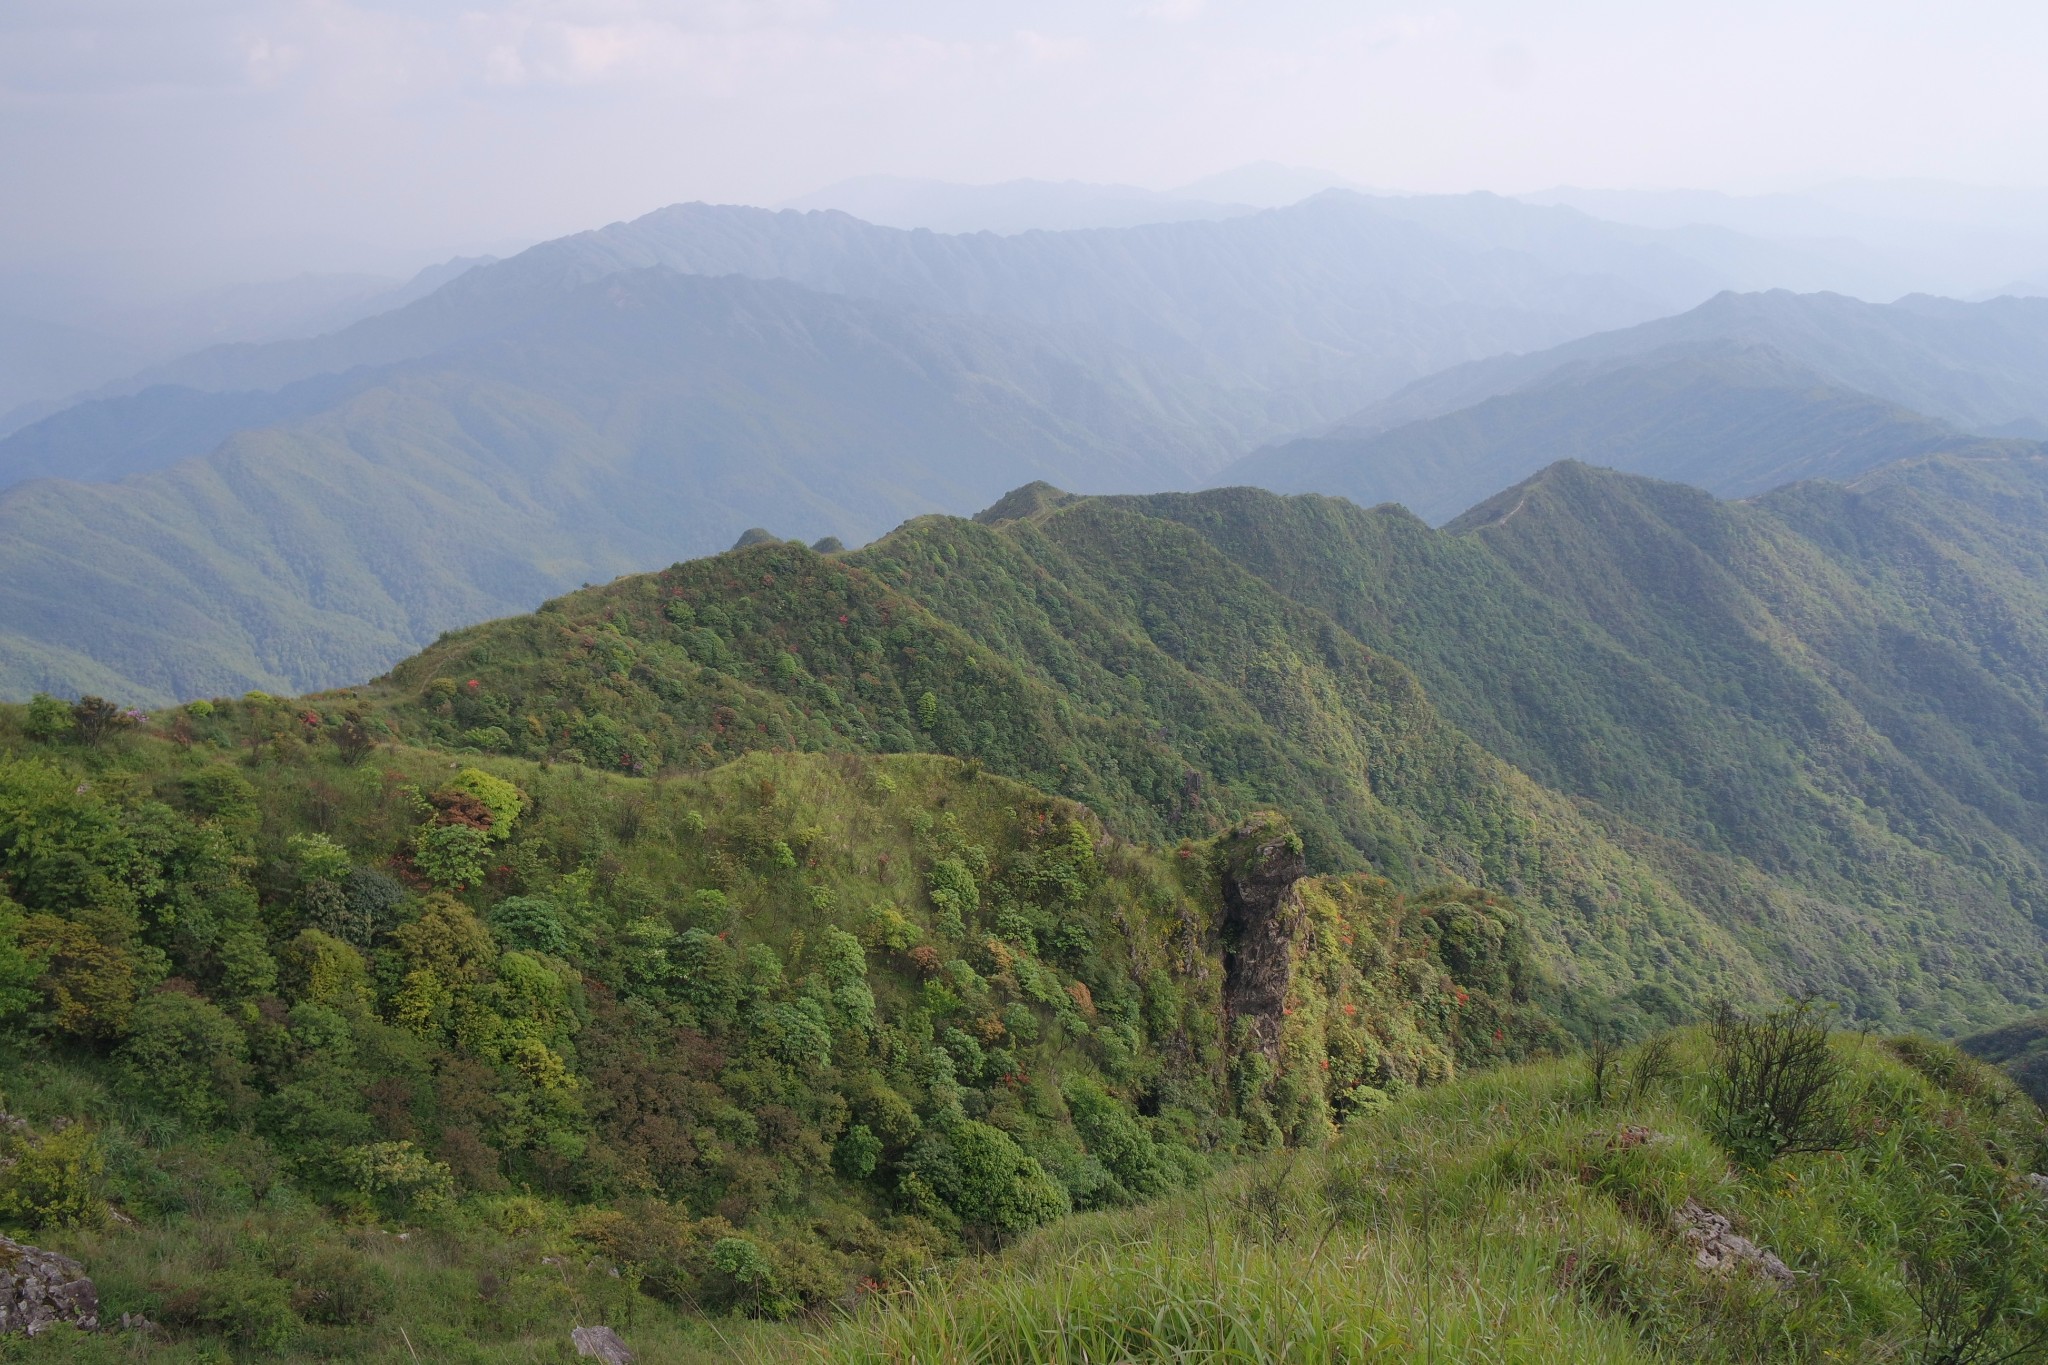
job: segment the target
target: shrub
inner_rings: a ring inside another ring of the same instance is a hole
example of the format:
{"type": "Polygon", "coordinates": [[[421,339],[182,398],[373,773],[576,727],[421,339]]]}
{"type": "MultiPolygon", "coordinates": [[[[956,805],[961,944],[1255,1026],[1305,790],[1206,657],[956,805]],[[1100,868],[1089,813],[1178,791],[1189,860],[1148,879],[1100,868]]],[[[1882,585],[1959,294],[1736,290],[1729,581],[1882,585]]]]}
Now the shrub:
{"type": "Polygon", "coordinates": [[[1942,1173],[1938,1189],[1916,1220],[1906,1265],[1908,1288],[1920,1319],[1922,1365],[1997,1365],[2002,1362],[2040,1359],[2048,1350],[2048,1255],[2044,1255],[2044,1218],[2038,1194],[2018,1187],[1989,1164],[1974,1163],[1953,1165],[1942,1173]]]}
{"type": "Polygon", "coordinates": [[[80,698],[69,710],[73,726],[83,742],[96,747],[115,732],[134,725],[134,717],[124,711],[116,704],[98,696],[87,695],[80,698]]]}
{"type": "Polygon", "coordinates": [[[1106,1167],[1129,1194],[1142,1198],[1161,1194],[1177,1185],[1176,1173],[1143,1125],[1121,1102],[1086,1077],[1069,1081],[1064,1092],[1075,1125],[1090,1153],[1106,1167]]]}
{"type": "Polygon", "coordinates": [[[295,833],[287,838],[287,854],[295,866],[300,882],[324,881],[337,886],[347,877],[351,869],[351,860],[348,851],[328,836],[320,833],[295,833]]]}
{"type": "Polygon", "coordinates": [[[755,1242],[746,1237],[732,1236],[719,1239],[710,1247],[711,1266],[730,1283],[724,1296],[732,1306],[748,1312],[770,1317],[786,1316],[793,1307],[780,1292],[773,1261],[755,1242]]]}
{"type": "Polygon", "coordinates": [[[107,1039],[119,1037],[127,1028],[137,988],[135,962],[125,949],[108,945],[80,923],[41,913],[22,920],[19,939],[23,954],[42,965],[37,984],[46,1004],[45,1024],[59,1032],[83,1038],[107,1039]]]}
{"type": "Polygon", "coordinates": [[[363,1326],[373,1323],[390,1307],[395,1297],[392,1279],[383,1268],[342,1247],[321,1247],[299,1262],[292,1272],[291,1307],[308,1322],[334,1326],[363,1326]]]}
{"type": "Polygon", "coordinates": [[[340,757],[345,765],[351,767],[359,766],[375,748],[377,737],[361,710],[352,710],[345,713],[333,736],[340,757]]]}
{"type": "Polygon", "coordinates": [[[1755,1018],[1744,1017],[1723,1006],[1710,1026],[1716,1059],[1713,1123],[1717,1136],[1732,1155],[1749,1165],[1764,1165],[1782,1155],[1836,1150],[1848,1139],[1841,1092],[1845,1066],[1831,1052],[1829,1025],[1811,1000],[1797,999],[1786,1007],[1755,1018]]]}
{"type": "Polygon", "coordinates": [[[1628,1066],[1625,1079],[1631,1101],[1640,1102],[1677,1075],[1674,1053],[1675,1045],[1674,1036],[1667,1032],[1656,1036],[1644,1043],[1628,1066]]]}
{"type": "Polygon", "coordinates": [[[924,1137],[910,1156],[908,1173],[928,1187],[946,1207],[968,1225],[998,1238],[1015,1236],[1071,1211],[1066,1193],[1035,1158],[1028,1156],[1007,1133],[981,1121],[961,1118],[924,1137]]]}
{"type": "Polygon", "coordinates": [[[159,1312],[166,1325],[211,1330],[237,1344],[257,1351],[274,1351],[286,1345],[301,1324],[292,1309],[290,1287],[283,1281],[254,1269],[229,1269],[208,1277],[201,1284],[167,1296],[159,1312]]]}
{"type": "Polygon", "coordinates": [[[403,1211],[427,1212],[445,1205],[454,1193],[452,1172],[446,1164],[432,1159],[409,1141],[363,1143],[344,1152],[339,1162],[346,1178],[359,1193],[403,1211]]]}
{"type": "Polygon", "coordinates": [[[0,1222],[35,1228],[97,1225],[104,1217],[105,1205],[98,1190],[105,1162],[95,1134],[83,1125],[74,1123],[42,1136],[22,1131],[0,1143],[0,1222]]]}
{"type": "Polygon", "coordinates": [[[526,798],[513,783],[476,768],[467,768],[458,773],[445,789],[475,798],[490,814],[489,836],[494,841],[502,841],[509,837],[514,823],[526,807],[526,798]]]}

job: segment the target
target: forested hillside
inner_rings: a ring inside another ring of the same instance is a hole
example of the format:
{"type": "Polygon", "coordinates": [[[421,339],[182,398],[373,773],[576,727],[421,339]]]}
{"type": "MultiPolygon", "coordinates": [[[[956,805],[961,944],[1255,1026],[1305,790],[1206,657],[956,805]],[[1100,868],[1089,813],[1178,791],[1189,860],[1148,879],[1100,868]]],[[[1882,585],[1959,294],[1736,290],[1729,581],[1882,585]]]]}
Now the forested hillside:
{"type": "MultiPolygon", "coordinates": [[[[776,1318],[822,1307],[1070,1212],[1160,1195],[1253,1150],[1324,1139],[1343,1118],[1466,1067],[1562,1044],[1551,982],[1511,904],[1468,886],[1409,894],[1374,876],[1308,877],[1300,838],[1275,814],[1162,849],[1127,842],[1081,806],[937,755],[752,754],[697,775],[656,778],[375,745],[346,701],[251,699],[148,717],[50,702],[0,711],[0,1226],[61,1238],[86,1236],[106,1315],[143,1312],[173,1337],[352,1356],[381,1345],[395,1289],[352,1228],[429,1223],[450,1259],[435,1282],[397,1290],[413,1311],[446,1317],[454,1284],[483,1282],[480,1339],[512,1344],[596,1303],[776,1318]],[[536,1237],[573,1243],[574,1275],[526,1253],[536,1237]],[[234,1219],[235,1248],[195,1249],[182,1239],[234,1219]],[[590,1258],[632,1267],[623,1285],[589,1272],[590,1258]]],[[[464,1349],[459,1321],[442,1321],[414,1344],[436,1352],[464,1349]]]]}

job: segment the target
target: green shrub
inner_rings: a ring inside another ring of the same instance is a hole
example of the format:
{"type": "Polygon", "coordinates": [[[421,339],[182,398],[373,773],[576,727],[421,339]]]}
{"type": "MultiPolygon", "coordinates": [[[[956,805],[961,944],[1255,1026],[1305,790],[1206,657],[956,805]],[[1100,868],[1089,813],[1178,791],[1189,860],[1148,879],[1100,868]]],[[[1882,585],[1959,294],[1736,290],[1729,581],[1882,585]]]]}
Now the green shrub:
{"type": "Polygon", "coordinates": [[[30,1228],[95,1226],[105,1217],[105,1204],[100,1188],[106,1162],[94,1132],[81,1123],[73,1123],[43,1135],[23,1130],[0,1140],[0,1222],[30,1228]]]}
{"type": "Polygon", "coordinates": [[[341,1247],[322,1246],[295,1264],[290,1276],[294,1287],[289,1300],[295,1312],[307,1322],[331,1326],[365,1326],[376,1322],[391,1306],[396,1295],[390,1274],[361,1255],[341,1247]]]}
{"type": "Polygon", "coordinates": [[[491,825],[488,834],[493,841],[502,841],[508,838],[516,821],[525,808],[526,800],[515,784],[473,767],[461,770],[445,789],[475,798],[490,813],[491,825]]]}
{"type": "Polygon", "coordinates": [[[964,1223],[994,1237],[1012,1237],[1071,1211],[1066,1193],[1035,1158],[1028,1156],[1007,1133],[977,1120],[961,1118],[925,1136],[909,1156],[908,1173],[920,1179],[964,1223]]]}
{"type": "Polygon", "coordinates": [[[1149,1199],[1176,1186],[1178,1173],[1134,1114],[1099,1085],[1086,1077],[1075,1077],[1063,1089],[1075,1125],[1091,1155],[1102,1163],[1130,1195],[1149,1199]]]}
{"type": "Polygon", "coordinates": [[[1714,1125],[1717,1137],[1735,1158],[1751,1165],[1762,1165],[1789,1153],[1813,1153],[1837,1150],[1848,1137],[1842,1088],[1845,1066],[1831,1049],[1829,1024],[1811,1001],[1801,999],[1784,1008],[1749,1019],[1723,1006],[1710,1027],[1715,1056],[1714,1125]]]}
{"type": "Polygon", "coordinates": [[[198,1284],[167,1296],[158,1313],[167,1326],[200,1329],[215,1333],[240,1346],[257,1351],[276,1351],[289,1343],[301,1325],[291,1305],[291,1287],[282,1280],[256,1269],[235,1267],[219,1271],[198,1284]]]}
{"type": "Polygon", "coordinates": [[[30,738],[47,742],[59,739],[72,731],[74,724],[69,705],[45,693],[36,693],[27,706],[23,721],[23,730],[30,738]]]}
{"type": "Polygon", "coordinates": [[[570,936],[555,902],[544,896],[507,897],[490,908],[484,916],[494,936],[506,948],[534,951],[565,957],[570,949],[570,936]]]}

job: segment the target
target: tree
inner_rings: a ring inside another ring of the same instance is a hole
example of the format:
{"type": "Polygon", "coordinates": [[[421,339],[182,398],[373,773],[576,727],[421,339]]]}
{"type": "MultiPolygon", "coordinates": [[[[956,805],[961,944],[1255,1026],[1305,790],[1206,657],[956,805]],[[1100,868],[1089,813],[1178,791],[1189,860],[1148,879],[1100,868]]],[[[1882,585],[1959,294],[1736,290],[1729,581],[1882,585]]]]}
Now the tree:
{"type": "Polygon", "coordinates": [[[480,881],[484,874],[490,839],[487,833],[472,826],[460,824],[432,824],[421,830],[414,839],[414,862],[422,874],[436,885],[445,889],[460,889],[480,881]]]}
{"type": "Polygon", "coordinates": [[[71,708],[60,700],[45,693],[36,693],[28,705],[23,726],[25,732],[30,738],[47,742],[59,739],[74,728],[71,708]]]}
{"type": "Polygon", "coordinates": [[[240,1029],[216,1006],[191,994],[165,989],[142,999],[132,1013],[129,1034],[118,1055],[127,1088],[155,1107],[180,1116],[196,1126],[218,1122],[249,1105],[247,1042],[240,1029]]]}
{"type": "Polygon", "coordinates": [[[909,1173],[919,1178],[965,1223],[998,1237],[1012,1237],[1071,1211],[1066,1193],[1034,1157],[1028,1156],[1006,1132],[978,1120],[959,1118],[923,1138],[909,1159],[909,1173]]]}
{"type": "Polygon", "coordinates": [[[107,945],[83,925],[50,914],[30,915],[22,924],[20,940],[24,952],[42,965],[37,983],[46,1003],[45,1025],[76,1037],[99,1039],[119,1037],[127,1030],[137,988],[135,964],[127,950],[107,945]]]}

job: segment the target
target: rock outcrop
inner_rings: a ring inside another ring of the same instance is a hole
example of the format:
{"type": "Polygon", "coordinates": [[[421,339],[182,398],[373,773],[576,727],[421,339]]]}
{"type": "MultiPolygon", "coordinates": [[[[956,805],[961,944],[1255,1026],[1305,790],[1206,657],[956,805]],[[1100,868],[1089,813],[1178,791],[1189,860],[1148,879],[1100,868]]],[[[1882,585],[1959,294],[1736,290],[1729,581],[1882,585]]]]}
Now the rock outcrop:
{"type": "Polygon", "coordinates": [[[572,1329],[571,1340],[578,1357],[594,1358],[608,1365],[632,1365],[637,1358],[612,1328],[605,1326],[578,1326],[572,1329]]]}
{"type": "Polygon", "coordinates": [[[1776,1283],[1791,1284],[1795,1275],[1779,1257],[1733,1232],[1731,1219],[1688,1199],[1673,1217],[1682,1239],[1695,1250],[1695,1264],[1702,1270],[1722,1273],[1745,1265],[1776,1283]]]}
{"type": "Polygon", "coordinates": [[[64,1323],[89,1331],[98,1328],[98,1299],[93,1281],[85,1275],[83,1266],[72,1259],[0,1236],[0,1334],[21,1333],[32,1336],[64,1323]]]}
{"type": "Polygon", "coordinates": [[[1308,872],[1299,835],[1280,817],[1255,815],[1232,832],[1218,850],[1223,905],[1224,1005],[1230,1022],[1249,1021],[1259,1047],[1269,1059],[1278,1060],[1281,1045],[1282,1023],[1292,982],[1303,908],[1295,886],[1308,872]]]}

